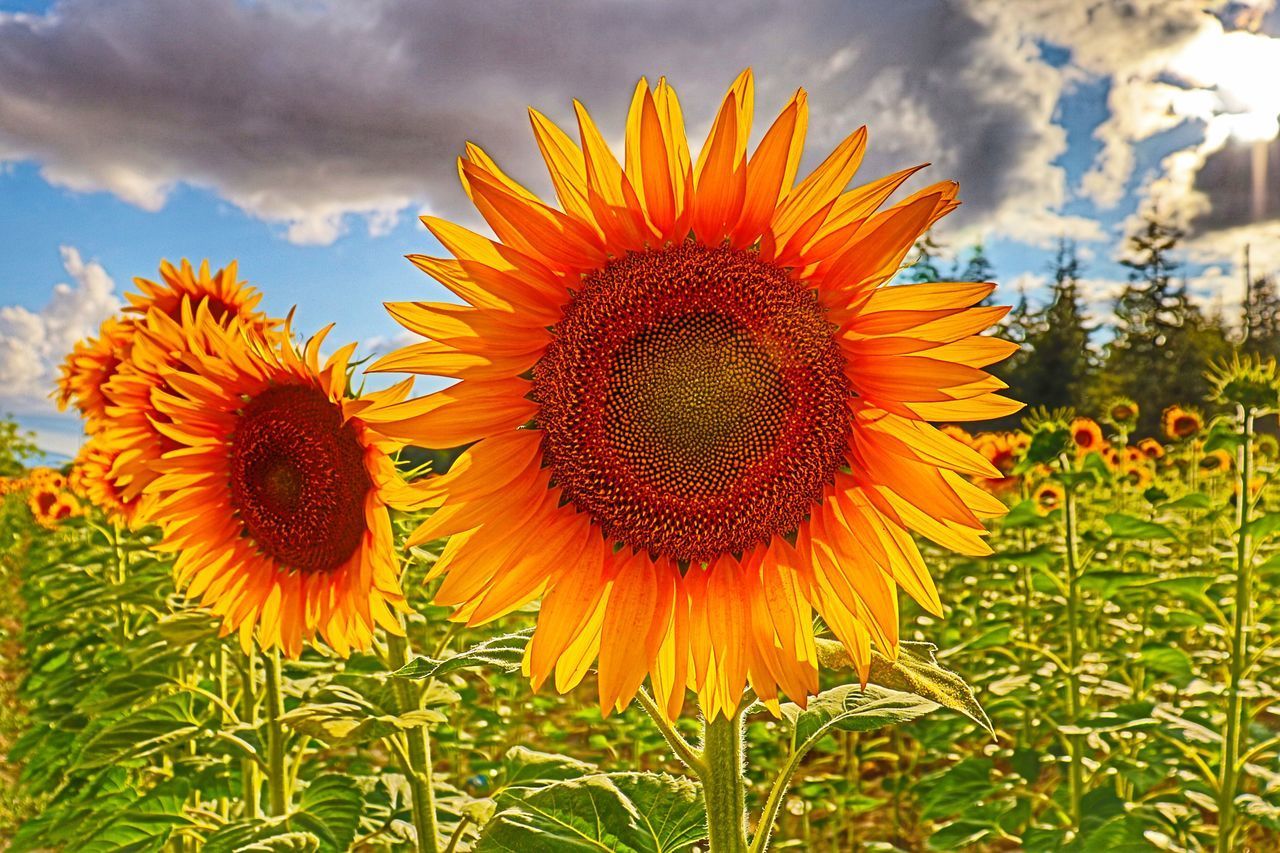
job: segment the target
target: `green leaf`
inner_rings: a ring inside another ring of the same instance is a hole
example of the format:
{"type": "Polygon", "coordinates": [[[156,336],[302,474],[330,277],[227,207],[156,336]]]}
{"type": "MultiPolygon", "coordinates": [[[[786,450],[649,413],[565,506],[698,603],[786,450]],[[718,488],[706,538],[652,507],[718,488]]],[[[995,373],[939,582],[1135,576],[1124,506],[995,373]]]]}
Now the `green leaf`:
{"type": "Polygon", "coordinates": [[[359,825],[363,794],[348,776],[334,773],[317,777],[302,791],[297,808],[286,817],[271,817],[240,821],[224,826],[208,837],[202,850],[206,853],[238,853],[245,850],[268,851],[321,851],[325,853],[345,853],[350,847],[359,825]]]}
{"type": "Polygon", "coordinates": [[[857,684],[845,685],[824,691],[809,699],[807,707],[803,709],[791,702],[781,706],[782,717],[792,726],[794,751],[798,753],[807,751],[832,729],[847,731],[869,731],[914,720],[939,708],[939,704],[922,697],[868,683],[865,688],[857,684]]]}
{"type": "MultiPolygon", "coordinates": [[[[938,663],[936,656],[937,647],[930,643],[902,642],[899,646],[897,661],[891,660],[873,649],[869,679],[871,683],[896,691],[915,695],[960,713],[990,732],[995,733],[991,722],[976,698],[973,690],[962,677],[938,663]]],[[[834,640],[820,638],[816,640],[821,664],[831,668],[850,667],[851,662],[842,644],[834,640]]]]}
{"type": "Polygon", "coordinates": [[[85,769],[109,766],[149,755],[159,750],[187,742],[199,733],[204,724],[194,716],[192,693],[181,693],[160,700],[150,705],[130,713],[93,734],[83,746],[77,758],[77,765],[85,769]]]}
{"type": "Polygon", "coordinates": [[[1191,657],[1186,652],[1179,648],[1162,645],[1147,645],[1140,651],[1140,658],[1150,670],[1180,682],[1189,682],[1193,675],[1193,663],[1191,657]]]}
{"type": "Polygon", "coordinates": [[[1209,496],[1200,492],[1190,493],[1163,505],[1162,509],[1189,509],[1206,510],[1213,507],[1213,503],[1209,496]]]}
{"type": "Polygon", "coordinates": [[[488,639],[462,652],[441,660],[419,657],[392,673],[396,677],[419,679],[430,679],[459,669],[493,666],[507,672],[513,672],[519,669],[533,628],[518,632],[488,639]]]}
{"type": "Polygon", "coordinates": [[[380,708],[372,705],[356,691],[341,685],[331,685],[322,692],[327,701],[304,704],[282,716],[281,720],[292,729],[317,739],[329,746],[346,746],[369,742],[403,730],[445,722],[447,717],[437,711],[428,709],[412,710],[397,714],[382,713],[380,708]]]}
{"type": "Polygon", "coordinates": [[[675,853],[685,851],[705,836],[704,813],[700,790],[692,781],[663,774],[618,773],[593,775],[556,782],[537,788],[511,788],[498,797],[502,809],[485,828],[475,848],[476,852],[507,851],[514,853],[571,853],[575,851],[616,851],[620,853],[675,853]]]}
{"type": "Polygon", "coordinates": [[[1251,520],[1248,526],[1250,535],[1260,541],[1265,539],[1280,529],[1280,513],[1273,512],[1265,514],[1251,520]]]}
{"type": "Polygon", "coordinates": [[[1161,524],[1137,518],[1126,514],[1113,513],[1105,515],[1105,520],[1110,528],[1112,538],[1134,540],[1149,540],[1153,541],[1178,539],[1173,530],[1161,524]]]}
{"type": "Polygon", "coordinates": [[[1000,521],[1001,527],[1009,530],[1040,527],[1055,524],[1053,520],[1043,515],[1038,511],[1035,501],[1027,500],[1014,505],[1010,510],[1000,521]]]}
{"type": "Polygon", "coordinates": [[[521,746],[515,746],[506,751],[503,757],[504,784],[508,787],[517,786],[526,786],[581,777],[595,773],[598,769],[593,765],[568,756],[537,751],[521,746]]]}

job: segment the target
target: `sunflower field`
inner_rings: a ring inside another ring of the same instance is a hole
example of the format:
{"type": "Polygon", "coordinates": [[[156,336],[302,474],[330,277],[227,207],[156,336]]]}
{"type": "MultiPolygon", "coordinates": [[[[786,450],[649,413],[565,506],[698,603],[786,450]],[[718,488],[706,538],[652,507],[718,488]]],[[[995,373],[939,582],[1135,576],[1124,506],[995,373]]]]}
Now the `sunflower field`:
{"type": "Polygon", "coordinates": [[[746,71],[729,88],[701,152],[691,156],[678,99],[666,80],[636,87],[620,160],[580,104],[576,140],[535,110],[530,115],[559,203],[541,201],[470,144],[458,170],[490,234],[423,217],[447,256],[409,258],[458,300],[386,305],[415,341],[376,360],[266,311],[236,267],[162,263],[158,282],[140,277],[125,309],[67,355],[55,398],[82,414],[88,440],[67,468],[28,467],[33,449],[11,423],[0,430],[0,748],[0,834],[15,851],[592,851],[759,853],[768,850],[1280,850],[1280,642],[1270,627],[1280,569],[1280,501],[1275,494],[1280,376],[1274,361],[1237,353],[1207,374],[1208,397],[1168,407],[1151,435],[1140,404],[1119,396],[1094,412],[1024,408],[987,369],[1020,349],[989,330],[1005,317],[994,283],[896,281],[916,241],[959,202],[950,180],[890,200],[914,168],[850,188],[868,139],[856,129],[807,177],[797,177],[809,107],[800,90],[749,151],[755,84],[746,71]]]}

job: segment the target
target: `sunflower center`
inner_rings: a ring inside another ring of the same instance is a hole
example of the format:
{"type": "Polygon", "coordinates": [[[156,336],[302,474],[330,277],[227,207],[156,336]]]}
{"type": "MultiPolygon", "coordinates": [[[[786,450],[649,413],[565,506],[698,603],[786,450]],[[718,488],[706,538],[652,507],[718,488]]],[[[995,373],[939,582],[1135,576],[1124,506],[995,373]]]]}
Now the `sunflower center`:
{"type": "Polygon", "coordinates": [[[841,465],[847,442],[850,393],[834,331],[812,291],[753,252],[687,243],[618,258],[586,278],[567,308],[546,354],[534,368],[534,390],[548,463],[566,498],[597,519],[609,539],[690,562],[707,560],[722,552],[738,552],[795,530],[841,465]]]}
{"type": "Polygon", "coordinates": [[[286,567],[306,573],[330,571],[345,563],[355,551],[365,530],[364,500],[372,484],[363,462],[363,450],[353,424],[343,422],[340,407],[317,388],[300,385],[275,386],[255,396],[243,409],[231,442],[230,469],[231,503],[243,523],[245,533],[264,554],[286,567]]]}

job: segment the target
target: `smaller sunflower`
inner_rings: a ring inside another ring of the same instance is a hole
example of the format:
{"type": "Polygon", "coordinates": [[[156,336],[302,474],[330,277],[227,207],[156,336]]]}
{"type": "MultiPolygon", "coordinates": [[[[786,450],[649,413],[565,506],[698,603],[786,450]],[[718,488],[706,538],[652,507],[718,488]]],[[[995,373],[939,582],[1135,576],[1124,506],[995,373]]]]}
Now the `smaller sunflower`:
{"type": "Polygon", "coordinates": [[[1117,398],[1110,403],[1107,410],[1107,419],[1118,427],[1127,428],[1133,426],[1139,415],[1140,409],[1137,403],[1128,398],[1117,398]]]}
{"type": "Polygon", "coordinates": [[[1105,445],[1105,440],[1100,426],[1090,418],[1076,418],[1070,423],[1071,438],[1079,456],[1084,456],[1091,452],[1100,452],[1105,445]]]}
{"type": "Polygon", "coordinates": [[[1122,461],[1121,455],[1117,449],[1110,445],[1103,445],[1098,452],[1106,466],[1110,471],[1115,472],[1121,467],[1122,461]]]}
{"type": "Polygon", "coordinates": [[[137,523],[141,505],[145,503],[145,496],[126,497],[111,474],[117,454],[101,435],[95,435],[80,448],[68,479],[69,485],[74,492],[102,511],[109,518],[131,528],[137,523]]]}
{"type": "Polygon", "coordinates": [[[1232,457],[1226,450],[1216,449],[1205,454],[1199,461],[1198,466],[1201,473],[1208,476],[1217,476],[1229,470],[1232,464],[1232,457]]]}
{"type": "Polygon", "coordinates": [[[33,487],[28,499],[28,505],[33,517],[38,524],[47,528],[52,528],[65,519],[80,513],[80,507],[74,496],[49,485],[38,485],[33,487]]]}
{"type": "Polygon", "coordinates": [[[1137,449],[1149,459],[1156,460],[1163,458],[1165,454],[1164,446],[1157,440],[1153,438],[1148,437],[1140,440],[1136,445],[1137,449]]]}
{"type": "Polygon", "coordinates": [[[98,337],[78,341],[62,363],[55,393],[56,401],[60,410],[64,410],[72,403],[79,410],[90,433],[96,431],[105,415],[107,399],[103,390],[106,384],[117,371],[127,355],[133,335],[133,321],[112,317],[101,323],[98,337]]]}
{"type": "Polygon", "coordinates": [[[1164,410],[1162,417],[1162,427],[1167,437],[1173,440],[1182,440],[1198,434],[1203,427],[1203,421],[1200,415],[1193,410],[1185,409],[1178,405],[1172,405],[1164,410]]]}
{"type": "Polygon", "coordinates": [[[1062,486],[1055,482],[1045,482],[1037,488],[1033,495],[1033,499],[1037,510],[1041,515],[1047,515],[1061,507],[1065,498],[1065,494],[1062,486]]]}
{"type": "Polygon", "coordinates": [[[206,316],[208,346],[191,348],[179,365],[167,369],[153,399],[162,418],[155,426],[172,444],[155,465],[159,475],[146,489],[157,498],[152,517],[164,526],[164,549],[179,552],[174,568],[177,585],[222,618],[224,634],[237,630],[243,647],[250,649],[256,628],[259,645],[296,657],[318,635],[342,656],[371,645],[375,625],[400,633],[394,610],[407,611],[400,585],[388,508],[389,495],[403,487],[387,452],[398,447],[366,427],[360,416],[378,406],[399,401],[409,392],[409,381],[358,399],[348,393],[348,361],[356,345],[341,348],[321,367],[317,357],[324,333],[310,340],[301,354],[281,336],[271,338],[222,328],[206,316]]]}
{"type": "MultiPolygon", "coordinates": [[[[129,357],[105,385],[107,425],[103,429],[108,444],[115,457],[111,474],[125,501],[138,501],[146,487],[156,477],[155,464],[163,454],[178,445],[157,427],[168,417],[156,407],[153,393],[171,390],[163,377],[187,370],[183,363],[183,353],[212,346],[210,331],[223,328],[245,329],[266,336],[276,335],[276,322],[254,313],[228,314],[222,296],[216,300],[208,296],[195,299],[185,292],[174,317],[167,310],[169,300],[163,299],[138,321],[129,357]]],[[[240,302],[247,313],[257,301],[257,297],[245,295],[240,302]]],[[[222,272],[208,287],[229,279],[222,272]]],[[[146,520],[142,511],[137,520],[146,520]]]]}
{"type": "Polygon", "coordinates": [[[994,494],[1003,494],[1011,491],[1017,487],[1020,478],[1013,475],[1013,470],[1026,448],[1015,433],[1004,432],[1000,433],[982,433],[974,439],[973,447],[1004,476],[997,478],[976,479],[977,484],[994,494]]]}
{"type": "Polygon", "coordinates": [[[1144,488],[1152,483],[1153,479],[1153,474],[1150,468],[1147,464],[1126,462],[1122,468],[1122,477],[1129,485],[1135,488],[1144,488]]]}
{"type": "Polygon", "coordinates": [[[175,268],[169,261],[162,261],[160,271],[162,282],[158,283],[140,277],[133,280],[140,293],[126,293],[130,305],[124,310],[144,317],[154,308],[176,322],[181,319],[186,304],[193,309],[203,303],[216,323],[224,325],[233,318],[252,323],[269,324],[266,315],[255,310],[262,297],[261,293],[238,279],[237,263],[233,261],[215,273],[211,273],[208,260],[202,261],[197,271],[186,258],[175,268]]]}
{"type": "Polygon", "coordinates": [[[960,442],[966,446],[973,447],[975,442],[975,437],[963,428],[957,425],[951,424],[939,427],[939,430],[945,435],[960,442]]]}

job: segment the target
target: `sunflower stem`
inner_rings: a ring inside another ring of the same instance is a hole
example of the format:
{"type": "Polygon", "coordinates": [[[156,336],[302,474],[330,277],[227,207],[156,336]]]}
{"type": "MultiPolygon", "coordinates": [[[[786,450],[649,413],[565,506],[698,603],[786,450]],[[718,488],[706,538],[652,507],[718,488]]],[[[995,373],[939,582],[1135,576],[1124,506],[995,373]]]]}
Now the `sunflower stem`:
{"type": "MultiPolygon", "coordinates": [[[[430,738],[426,724],[405,730],[404,735],[408,747],[407,761],[402,769],[410,784],[412,800],[412,814],[418,842],[418,850],[424,853],[435,853],[439,850],[430,738]]],[[[393,678],[394,687],[402,713],[421,709],[423,696],[409,680],[402,678],[393,678]]],[[[388,633],[387,642],[388,662],[392,671],[408,664],[411,658],[409,641],[407,633],[403,637],[388,633]]]]}
{"type": "Polygon", "coordinates": [[[662,710],[643,687],[637,692],[637,700],[653,721],[677,757],[693,772],[700,777],[706,772],[706,765],[701,753],[686,740],[666,718],[662,710]]]}
{"type": "MultiPolygon", "coordinates": [[[[1075,490],[1075,482],[1066,482],[1064,490],[1064,530],[1067,577],[1068,686],[1069,724],[1076,727],[1082,715],[1080,675],[1081,658],[1079,568],[1075,490]]],[[[1074,733],[1068,737],[1070,746],[1069,789],[1070,816],[1073,828],[1078,832],[1081,825],[1084,778],[1083,755],[1085,743],[1082,735],[1074,733]]],[[[1065,471],[1072,471],[1071,463],[1064,454],[1062,464],[1065,471]]]]}
{"type": "Polygon", "coordinates": [[[279,647],[274,647],[263,656],[266,690],[266,707],[268,730],[268,769],[269,807],[271,816],[283,816],[287,814],[289,804],[288,777],[285,762],[285,740],[282,719],[284,712],[279,647]]]}
{"type": "Polygon", "coordinates": [[[1248,628],[1251,606],[1251,570],[1249,525],[1251,521],[1251,505],[1250,482],[1252,475],[1252,446],[1255,416],[1252,409],[1241,409],[1242,442],[1237,451],[1239,482],[1236,512],[1236,584],[1232,620],[1232,635],[1227,715],[1225,724],[1224,747],[1219,779],[1219,828],[1215,848],[1222,853],[1231,850],[1236,832],[1235,819],[1235,801],[1239,780],[1239,759],[1247,733],[1247,715],[1242,714],[1243,701],[1240,686],[1248,668],[1248,628]]]}
{"type": "MultiPolygon", "coordinates": [[[[256,656],[251,653],[243,653],[237,663],[241,680],[241,716],[243,721],[256,729],[258,722],[256,679],[256,656]]],[[[244,757],[241,764],[241,782],[242,798],[245,805],[245,819],[258,819],[261,815],[260,797],[261,779],[260,758],[244,757]]]]}
{"type": "Polygon", "coordinates": [[[702,753],[705,763],[705,771],[701,777],[707,818],[709,853],[747,853],[743,732],[741,714],[737,711],[723,715],[716,715],[704,721],[702,753]]]}

